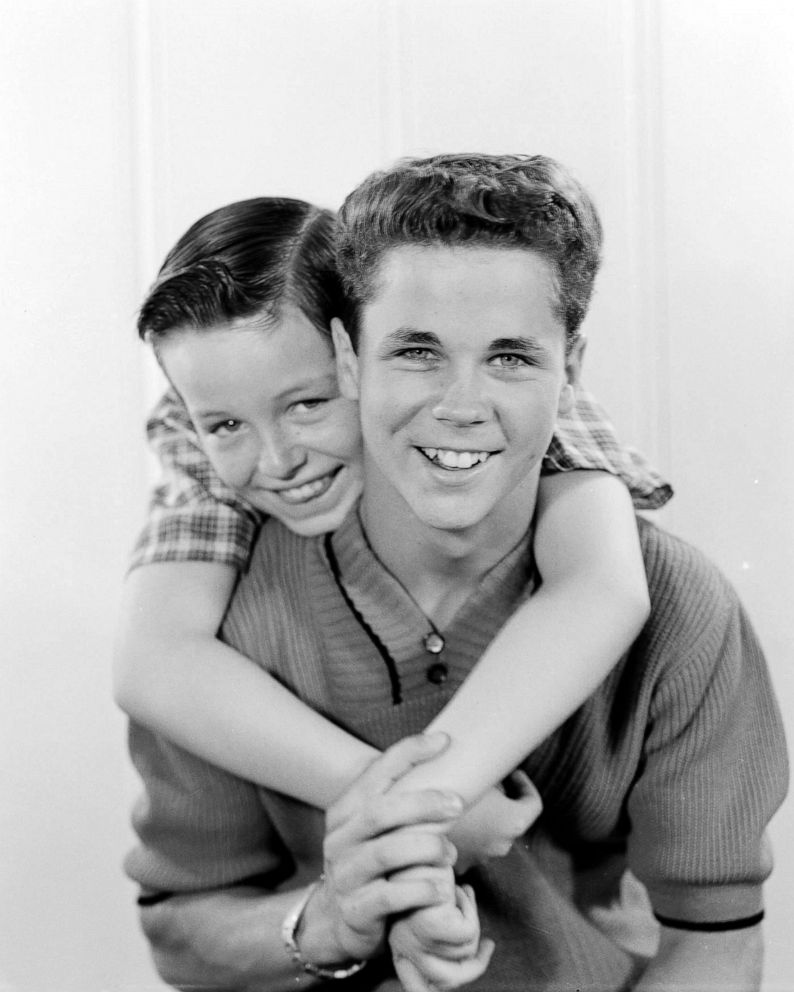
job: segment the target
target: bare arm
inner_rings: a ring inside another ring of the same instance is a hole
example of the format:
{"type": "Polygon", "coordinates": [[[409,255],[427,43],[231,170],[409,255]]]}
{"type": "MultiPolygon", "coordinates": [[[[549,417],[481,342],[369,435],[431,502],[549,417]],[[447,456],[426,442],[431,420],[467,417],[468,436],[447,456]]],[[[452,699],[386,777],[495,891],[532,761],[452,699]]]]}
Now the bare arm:
{"type": "Polygon", "coordinates": [[[627,489],[617,478],[599,471],[579,471],[544,477],[541,482],[535,545],[536,561],[543,580],[541,588],[507,622],[450,703],[429,727],[447,733],[452,745],[435,763],[414,770],[403,782],[406,789],[441,784],[459,793],[467,803],[474,801],[524,759],[593,692],[637,636],[649,613],[649,597],[633,508],[627,489]]]}
{"type": "MultiPolygon", "coordinates": [[[[471,803],[507,774],[593,691],[639,630],[647,614],[647,590],[630,499],[622,483],[599,472],[577,472],[543,479],[535,549],[544,584],[504,627],[452,701],[430,727],[446,732],[453,742],[447,755],[407,777],[406,788],[429,786],[451,788],[471,803]]],[[[130,715],[202,757],[250,781],[266,785],[325,808],[372,758],[376,751],[319,716],[266,673],[215,638],[235,582],[235,570],[225,565],[188,562],[150,565],[133,570],[127,579],[116,653],[116,699],[130,715]]]]}
{"type": "MultiPolygon", "coordinates": [[[[420,735],[400,741],[377,759],[329,809],[323,855],[325,880],[311,891],[299,928],[298,945],[305,960],[327,968],[343,967],[353,961],[373,959],[386,954],[385,931],[391,916],[438,904],[447,896],[433,879],[432,870],[449,866],[455,854],[448,841],[439,835],[437,826],[459,814],[462,802],[451,794],[436,791],[392,793],[392,786],[414,763],[431,759],[447,744],[442,735],[420,735]],[[424,876],[408,875],[406,869],[419,864],[426,864],[432,873],[424,876]]],[[[141,910],[141,921],[160,974],[168,982],[182,987],[270,992],[316,984],[292,960],[281,939],[281,922],[307,889],[275,894],[241,886],[175,896],[141,910]]],[[[170,822],[173,812],[172,798],[159,787],[150,794],[149,820],[170,822]]],[[[179,854],[189,862],[205,839],[191,835],[185,823],[185,843],[179,854]]],[[[217,786],[192,796],[194,806],[217,802],[217,786]]],[[[148,766],[148,773],[167,783],[172,769],[166,758],[163,765],[148,766]]],[[[241,812],[252,834],[258,808],[255,803],[241,812]]],[[[146,831],[151,838],[162,836],[161,830],[146,831]]],[[[223,785],[224,774],[216,770],[213,774],[223,785]]]]}
{"type": "Polygon", "coordinates": [[[245,989],[249,992],[277,992],[281,990],[309,988],[319,980],[301,974],[288,957],[279,936],[281,922],[301,893],[295,892],[265,896],[257,889],[238,888],[180,896],[141,910],[140,917],[144,933],[150,944],[155,965],[164,982],[176,985],[190,983],[203,988],[245,989]]]}
{"type": "Polygon", "coordinates": [[[195,754],[251,782],[270,787],[325,809],[378,753],[309,708],[270,675],[215,637],[228,605],[237,573],[229,566],[200,562],[147,564],[132,571],[126,581],[115,655],[115,694],[117,702],[130,716],[195,754]]]}
{"type": "Polygon", "coordinates": [[[721,932],[700,932],[662,927],[660,946],[657,955],[650,963],[636,986],[636,992],[736,992],[757,992],[761,984],[763,953],[762,928],[758,925],[740,930],[721,932]]]}
{"type": "MultiPolygon", "coordinates": [[[[235,569],[224,565],[200,562],[147,564],[132,571],[126,581],[117,640],[114,671],[116,701],[129,716],[203,759],[250,782],[277,790],[326,810],[379,752],[312,710],[270,675],[216,637],[235,583],[235,569]]],[[[509,801],[494,790],[487,808],[467,816],[467,840],[463,845],[472,860],[504,852],[515,837],[525,832],[541,807],[538,799],[525,795],[520,802],[509,801]]]]}

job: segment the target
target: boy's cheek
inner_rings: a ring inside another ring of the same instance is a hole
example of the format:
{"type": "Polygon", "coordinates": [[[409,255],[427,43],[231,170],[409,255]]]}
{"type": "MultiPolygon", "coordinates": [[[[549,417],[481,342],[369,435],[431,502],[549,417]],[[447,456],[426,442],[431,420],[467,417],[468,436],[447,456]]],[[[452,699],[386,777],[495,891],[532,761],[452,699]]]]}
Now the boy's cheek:
{"type": "Polygon", "coordinates": [[[207,456],[215,472],[228,487],[237,490],[243,489],[250,480],[253,469],[249,469],[245,460],[238,457],[220,457],[216,454],[207,456]]]}

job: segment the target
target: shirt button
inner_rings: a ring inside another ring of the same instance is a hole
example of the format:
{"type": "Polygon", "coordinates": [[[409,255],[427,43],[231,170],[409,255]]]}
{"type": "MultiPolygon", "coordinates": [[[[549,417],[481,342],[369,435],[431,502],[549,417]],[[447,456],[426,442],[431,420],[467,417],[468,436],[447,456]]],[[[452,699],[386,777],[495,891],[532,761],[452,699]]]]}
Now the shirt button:
{"type": "Polygon", "coordinates": [[[446,665],[440,662],[437,662],[429,667],[426,674],[428,681],[435,685],[441,685],[446,682],[448,675],[448,669],[446,665]]]}
{"type": "Polygon", "coordinates": [[[445,642],[442,636],[434,631],[433,631],[424,638],[423,643],[426,651],[434,655],[440,654],[443,650],[445,646],[445,642]]]}

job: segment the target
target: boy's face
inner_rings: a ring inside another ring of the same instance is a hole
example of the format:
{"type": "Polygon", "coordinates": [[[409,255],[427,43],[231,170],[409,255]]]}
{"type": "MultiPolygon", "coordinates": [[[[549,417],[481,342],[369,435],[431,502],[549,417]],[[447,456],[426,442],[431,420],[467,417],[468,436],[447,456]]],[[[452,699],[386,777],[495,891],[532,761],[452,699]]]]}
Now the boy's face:
{"type": "Polygon", "coordinates": [[[399,495],[422,524],[444,530],[464,530],[515,504],[531,515],[542,458],[548,446],[558,412],[570,407],[578,352],[566,363],[564,325],[552,310],[554,295],[552,271],[546,260],[528,250],[483,247],[413,246],[389,250],[380,264],[374,298],[362,308],[359,352],[356,357],[339,325],[334,326],[345,395],[359,397],[366,461],[365,500],[371,491],[372,480],[383,496],[399,495]]]}
{"type": "Polygon", "coordinates": [[[331,343],[298,310],[287,308],[278,323],[266,327],[259,318],[242,318],[207,329],[185,329],[166,339],[157,349],[164,370],[185,403],[206,454],[220,478],[256,508],[283,521],[292,531],[309,536],[337,528],[360,494],[361,483],[359,418],[356,404],[340,395],[331,343]]]}

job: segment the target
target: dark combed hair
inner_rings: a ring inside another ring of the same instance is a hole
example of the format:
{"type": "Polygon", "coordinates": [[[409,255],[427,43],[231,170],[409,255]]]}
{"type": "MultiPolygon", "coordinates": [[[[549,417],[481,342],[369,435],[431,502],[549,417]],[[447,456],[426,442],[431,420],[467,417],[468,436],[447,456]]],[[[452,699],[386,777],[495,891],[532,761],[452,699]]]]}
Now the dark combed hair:
{"type": "Polygon", "coordinates": [[[347,197],[340,212],[337,242],[337,263],[349,303],[348,328],[355,344],[359,333],[360,307],[371,299],[376,290],[379,265],[384,253],[392,248],[414,245],[477,246],[530,249],[548,260],[555,275],[557,314],[565,324],[567,344],[572,345],[587,311],[601,257],[602,229],[594,204],[584,187],[558,162],[545,156],[450,154],[427,158],[401,160],[393,168],[372,174],[347,197]]]}
{"type": "Polygon", "coordinates": [[[139,335],[156,346],[170,334],[187,329],[203,329],[238,318],[261,315],[266,323],[278,320],[285,305],[295,305],[320,332],[329,335],[331,317],[345,315],[343,292],[334,259],[335,214],[296,199],[263,197],[236,202],[213,211],[194,223],[182,236],[168,254],[140,310],[137,324],[139,335]]]}

